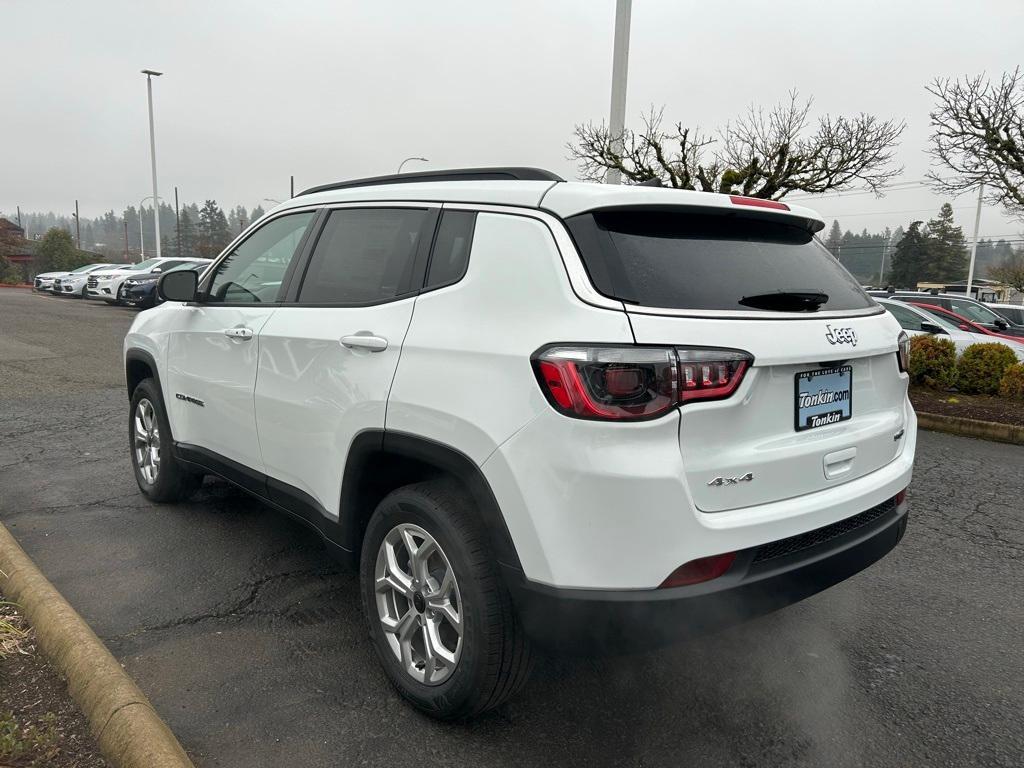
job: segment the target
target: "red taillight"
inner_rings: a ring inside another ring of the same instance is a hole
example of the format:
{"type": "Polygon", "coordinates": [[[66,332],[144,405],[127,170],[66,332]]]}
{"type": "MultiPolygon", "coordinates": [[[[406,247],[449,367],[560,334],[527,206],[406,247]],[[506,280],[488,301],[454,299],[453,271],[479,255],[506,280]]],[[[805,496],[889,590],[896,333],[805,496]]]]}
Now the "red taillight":
{"type": "Polygon", "coordinates": [[[736,350],[726,350],[687,347],[676,349],[679,362],[680,402],[729,398],[738,387],[752,359],[749,354],[736,350]]]}
{"type": "Polygon", "coordinates": [[[733,204],[789,211],[790,209],[788,205],[784,203],[772,200],[758,198],[754,198],[736,195],[730,195],[730,199],[733,204]]]}
{"type": "Polygon", "coordinates": [[[691,401],[721,399],[730,396],[738,387],[752,360],[750,355],[742,351],[704,348],[570,346],[552,346],[536,354],[533,360],[538,379],[551,404],[563,414],[580,418],[614,420],[633,420],[653,418],[680,404],[691,401]]]}
{"type": "Polygon", "coordinates": [[[693,560],[681,566],[671,573],[661,584],[658,588],[669,588],[690,585],[707,581],[720,577],[732,566],[736,556],[735,551],[722,554],[693,560]]]}
{"type": "Polygon", "coordinates": [[[906,501],[907,493],[907,489],[903,489],[895,495],[895,502],[897,507],[901,505],[906,501]]]}

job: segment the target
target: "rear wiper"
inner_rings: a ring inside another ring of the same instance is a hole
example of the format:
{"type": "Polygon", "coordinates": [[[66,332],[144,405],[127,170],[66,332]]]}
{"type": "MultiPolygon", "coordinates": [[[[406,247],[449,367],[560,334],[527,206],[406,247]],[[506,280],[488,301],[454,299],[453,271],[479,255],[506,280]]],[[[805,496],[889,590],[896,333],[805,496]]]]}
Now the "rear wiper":
{"type": "Polygon", "coordinates": [[[739,303],[744,306],[771,311],[812,312],[816,311],[829,300],[828,294],[811,290],[781,290],[775,292],[745,296],[740,299],[739,303]]]}

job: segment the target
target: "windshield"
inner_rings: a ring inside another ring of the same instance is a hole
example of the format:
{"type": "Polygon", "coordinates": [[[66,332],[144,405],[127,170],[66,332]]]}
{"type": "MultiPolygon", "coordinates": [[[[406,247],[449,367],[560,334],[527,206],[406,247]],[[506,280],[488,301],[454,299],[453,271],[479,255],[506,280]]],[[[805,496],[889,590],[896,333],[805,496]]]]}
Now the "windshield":
{"type": "Polygon", "coordinates": [[[85,272],[101,267],[102,265],[92,264],[82,266],[71,271],[70,274],[73,274],[85,272]]]}
{"type": "Polygon", "coordinates": [[[802,311],[858,310],[876,306],[855,280],[807,230],[784,222],[716,214],[659,209],[622,209],[592,212],[566,220],[596,288],[606,295],[632,304],[676,309],[754,311],[802,311]]]}
{"type": "Polygon", "coordinates": [[[152,258],[139,263],[125,267],[124,269],[133,271],[146,270],[160,262],[160,259],[152,258]]]}

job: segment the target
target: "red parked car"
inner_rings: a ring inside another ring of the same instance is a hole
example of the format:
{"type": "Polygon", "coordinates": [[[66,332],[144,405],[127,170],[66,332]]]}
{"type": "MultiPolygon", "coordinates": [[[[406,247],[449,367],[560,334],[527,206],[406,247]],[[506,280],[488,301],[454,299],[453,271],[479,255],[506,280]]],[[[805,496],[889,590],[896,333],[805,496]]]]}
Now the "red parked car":
{"type": "Polygon", "coordinates": [[[1021,338],[997,333],[962,316],[952,311],[936,305],[917,302],[907,302],[912,305],[933,314],[955,322],[958,326],[962,330],[1011,341],[1017,344],[1021,344],[1021,338]]]}

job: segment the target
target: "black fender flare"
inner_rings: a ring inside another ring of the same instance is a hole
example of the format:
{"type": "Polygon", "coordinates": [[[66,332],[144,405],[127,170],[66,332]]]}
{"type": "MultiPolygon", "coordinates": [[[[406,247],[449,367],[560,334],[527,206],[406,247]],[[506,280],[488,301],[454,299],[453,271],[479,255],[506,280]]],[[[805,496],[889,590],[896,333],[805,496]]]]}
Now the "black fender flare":
{"type": "Polygon", "coordinates": [[[507,525],[494,494],[481,469],[470,457],[453,447],[435,440],[411,434],[389,430],[368,430],[357,435],[350,447],[342,482],[339,527],[344,540],[339,542],[347,550],[356,552],[361,545],[362,529],[360,517],[361,509],[359,496],[361,479],[373,470],[373,463],[376,458],[391,456],[405,457],[428,465],[454,477],[466,488],[488,534],[493,553],[504,569],[523,570],[507,525]]]}

